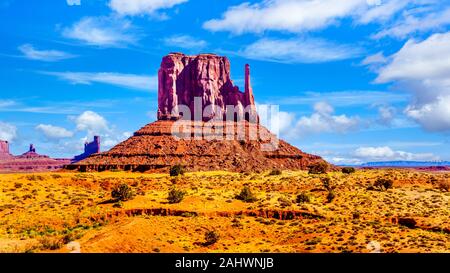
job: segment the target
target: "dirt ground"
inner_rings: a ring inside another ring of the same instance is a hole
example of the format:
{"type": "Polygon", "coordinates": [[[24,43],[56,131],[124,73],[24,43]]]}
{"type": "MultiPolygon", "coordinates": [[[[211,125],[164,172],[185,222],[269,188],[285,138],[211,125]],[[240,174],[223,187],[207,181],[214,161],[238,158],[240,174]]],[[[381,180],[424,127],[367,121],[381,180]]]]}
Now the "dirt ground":
{"type": "Polygon", "coordinates": [[[305,171],[284,171],[280,174],[260,173],[202,172],[189,173],[176,177],[171,177],[167,174],[149,174],[122,172],[82,173],[70,172],[27,174],[0,174],[0,252],[245,252],[450,252],[450,172],[431,172],[408,169],[380,169],[376,170],[358,170],[350,175],[337,172],[325,174],[309,174],[305,171]],[[118,202],[111,199],[111,191],[120,184],[127,184],[135,196],[131,200],[118,202]],[[180,203],[168,203],[168,192],[173,188],[186,193],[180,203]],[[245,186],[249,188],[255,200],[249,203],[235,198],[245,186]],[[376,181],[380,179],[385,179],[393,182],[392,188],[376,187],[376,181]]]}

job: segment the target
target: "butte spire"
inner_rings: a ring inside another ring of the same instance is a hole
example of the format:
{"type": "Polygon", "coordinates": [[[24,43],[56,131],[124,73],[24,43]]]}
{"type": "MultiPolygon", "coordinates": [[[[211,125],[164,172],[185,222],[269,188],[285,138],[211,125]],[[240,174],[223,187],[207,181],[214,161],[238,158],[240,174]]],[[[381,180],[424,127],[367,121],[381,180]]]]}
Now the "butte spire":
{"type": "Polygon", "coordinates": [[[157,120],[136,131],[133,136],[115,146],[107,152],[93,154],[87,158],[66,167],[70,169],[84,171],[124,170],[129,171],[163,171],[179,163],[190,171],[224,170],[231,171],[260,171],[272,169],[307,169],[310,164],[324,161],[321,157],[305,153],[284,141],[280,140],[259,122],[250,76],[250,67],[247,63],[244,68],[245,78],[244,92],[240,90],[233,82],[231,78],[230,63],[227,57],[210,54],[203,54],[191,56],[180,53],[172,53],[163,57],[158,74],[158,101],[157,120]],[[173,132],[178,125],[186,137],[180,137],[173,132]],[[267,150],[263,147],[275,147],[267,150]]]}

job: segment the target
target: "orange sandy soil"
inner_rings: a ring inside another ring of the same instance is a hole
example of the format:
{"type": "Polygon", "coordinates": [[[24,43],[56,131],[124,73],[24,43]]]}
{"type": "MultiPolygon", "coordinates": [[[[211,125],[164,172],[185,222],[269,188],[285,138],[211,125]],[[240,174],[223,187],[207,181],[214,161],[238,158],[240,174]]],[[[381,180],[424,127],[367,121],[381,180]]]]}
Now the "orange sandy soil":
{"type": "Polygon", "coordinates": [[[368,243],[379,244],[382,252],[450,252],[450,193],[438,185],[450,182],[450,172],[422,172],[410,170],[383,169],[379,170],[361,170],[349,175],[335,172],[324,175],[312,175],[302,171],[291,172],[285,171],[280,175],[269,175],[269,172],[261,173],[197,172],[173,178],[165,174],[147,174],[120,172],[88,173],[78,173],[0,174],[0,252],[70,252],[65,244],[75,241],[81,246],[81,252],[371,252],[374,248],[368,247],[368,243]],[[113,207],[114,203],[101,203],[111,198],[111,190],[120,183],[127,183],[136,194],[134,199],[122,203],[122,207],[113,207]],[[386,191],[367,190],[377,178],[388,178],[394,181],[394,187],[386,191]],[[255,203],[246,203],[234,198],[247,184],[258,199],[255,203]],[[186,192],[186,196],[179,204],[168,204],[167,195],[171,186],[186,192]],[[335,192],[335,198],[331,203],[326,200],[327,193],[320,179],[329,176],[335,192]],[[220,237],[215,244],[204,246],[206,231],[215,231],[220,237]],[[305,203],[296,203],[296,195],[301,192],[308,194],[312,199],[305,203]],[[414,221],[413,226],[402,223],[414,221]]]}

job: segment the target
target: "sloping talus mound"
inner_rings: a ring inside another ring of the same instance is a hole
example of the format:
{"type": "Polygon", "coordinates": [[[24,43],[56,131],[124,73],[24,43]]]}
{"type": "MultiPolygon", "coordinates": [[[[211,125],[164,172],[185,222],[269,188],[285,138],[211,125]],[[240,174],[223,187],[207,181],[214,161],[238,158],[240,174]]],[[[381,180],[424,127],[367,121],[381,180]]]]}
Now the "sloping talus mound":
{"type": "Polygon", "coordinates": [[[247,121],[222,123],[218,124],[203,122],[195,122],[187,121],[183,124],[188,128],[186,136],[191,135],[187,139],[175,137],[172,133],[172,127],[175,121],[159,120],[145,126],[135,133],[132,137],[117,145],[107,152],[95,154],[84,160],[75,164],[67,166],[68,169],[84,171],[93,171],[116,170],[144,171],[165,169],[176,164],[181,164],[191,171],[222,170],[235,171],[266,170],[275,168],[280,169],[306,169],[310,164],[323,161],[321,157],[304,153],[290,144],[278,139],[261,125],[251,124],[247,121]],[[229,126],[234,128],[232,139],[224,139],[229,126]],[[256,138],[250,134],[249,128],[256,129],[256,138]],[[201,139],[195,139],[194,131],[202,135],[201,139]],[[269,149],[277,144],[278,149],[269,149]]]}

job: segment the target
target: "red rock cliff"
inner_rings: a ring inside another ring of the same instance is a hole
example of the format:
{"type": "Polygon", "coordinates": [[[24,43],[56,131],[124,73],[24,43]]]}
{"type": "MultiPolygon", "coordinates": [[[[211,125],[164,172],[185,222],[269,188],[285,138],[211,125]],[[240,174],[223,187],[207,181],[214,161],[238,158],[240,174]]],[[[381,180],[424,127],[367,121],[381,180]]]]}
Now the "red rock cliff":
{"type": "Polygon", "coordinates": [[[0,159],[8,158],[12,156],[10,154],[9,151],[9,145],[8,141],[1,141],[0,139],[0,159]]]}
{"type": "MultiPolygon", "coordinates": [[[[248,113],[246,119],[251,115],[257,119],[253,94],[250,82],[250,72],[249,65],[245,65],[245,91],[241,92],[238,87],[234,85],[230,77],[230,63],[228,58],[212,54],[202,54],[193,56],[189,56],[181,53],[171,53],[163,58],[158,75],[159,79],[158,98],[158,111],[157,115],[159,120],[177,119],[181,117],[177,112],[177,105],[186,105],[191,111],[192,118],[194,118],[194,98],[197,97],[201,99],[202,105],[202,112],[209,104],[217,107],[225,117],[227,104],[235,107],[241,114],[247,106],[248,113]]],[[[208,119],[211,117],[205,117],[202,119],[208,119]]],[[[213,111],[213,114],[220,114],[213,111]]]]}

